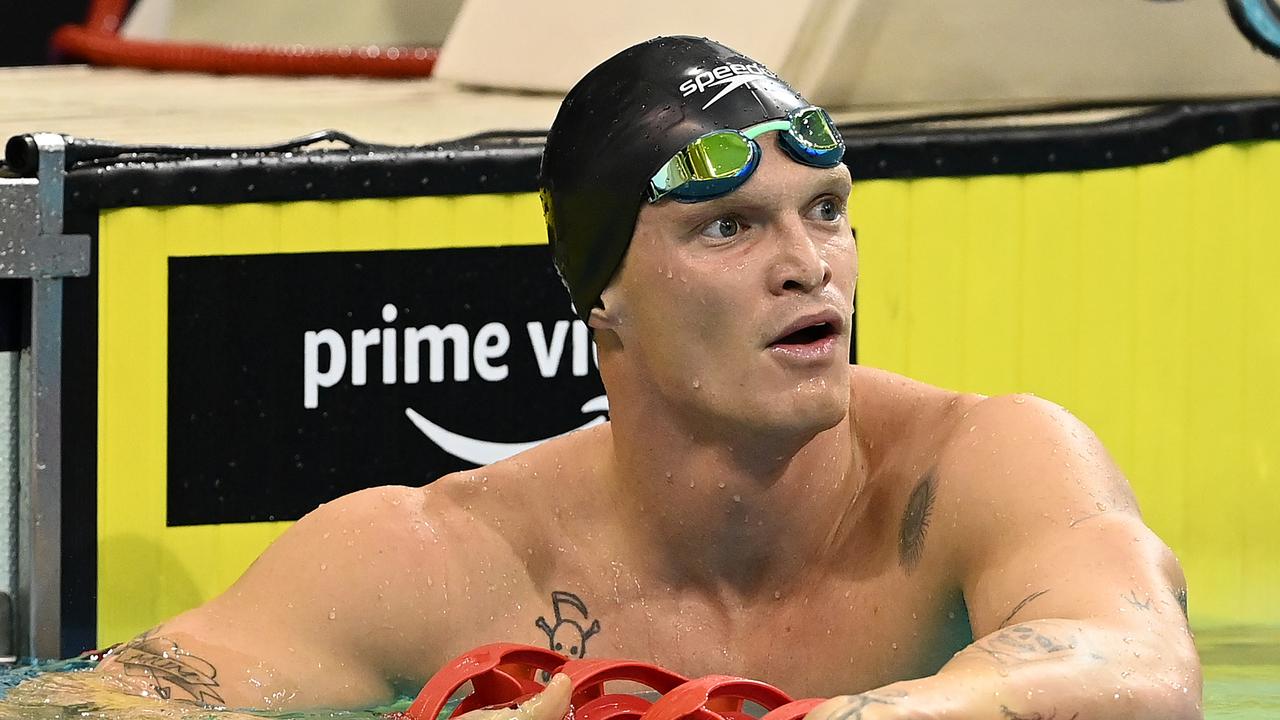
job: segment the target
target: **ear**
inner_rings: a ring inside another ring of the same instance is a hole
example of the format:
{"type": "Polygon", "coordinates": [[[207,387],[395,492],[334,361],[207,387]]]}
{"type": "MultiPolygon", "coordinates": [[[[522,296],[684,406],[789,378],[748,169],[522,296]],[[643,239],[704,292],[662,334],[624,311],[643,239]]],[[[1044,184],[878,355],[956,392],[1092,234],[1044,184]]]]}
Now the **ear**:
{"type": "Polygon", "coordinates": [[[613,316],[602,307],[598,305],[592,309],[588,319],[588,326],[597,331],[613,329],[616,325],[613,316]]]}
{"type": "Polygon", "coordinates": [[[590,312],[588,319],[588,325],[596,331],[609,330],[616,330],[620,323],[620,310],[622,306],[621,298],[615,283],[611,283],[604,290],[595,306],[590,312]]]}

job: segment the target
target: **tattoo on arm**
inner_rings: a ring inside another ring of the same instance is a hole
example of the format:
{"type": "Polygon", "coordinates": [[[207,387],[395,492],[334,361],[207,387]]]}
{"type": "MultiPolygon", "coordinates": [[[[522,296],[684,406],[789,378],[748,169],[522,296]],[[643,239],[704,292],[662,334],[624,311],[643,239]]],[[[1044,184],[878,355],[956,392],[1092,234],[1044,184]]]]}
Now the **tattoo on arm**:
{"type": "MultiPolygon", "coordinates": [[[[1002,717],[1006,720],[1057,720],[1058,716],[1056,708],[1051,711],[1048,715],[1039,712],[1035,712],[1028,714],[1023,714],[1012,710],[1005,705],[1001,705],[1001,709],[1002,717]]],[[[1063,718],[1063,720],[1077,720],[1079,712],[1073,714],[1069,717],[1063,718]]]]}
{"type": "Polygon", "coordinates": [[[842,704],[830,716],[829,720],[861,720],[864,710],[873,705],[893,705],[899,697],[881,694],[869,693],[863,693],[858,695],[847,696],[842,699],[842,704]]]}
{"type": "Polygon", "coordinates": [[[118,649],[114,653],[118,661],[124,667],[126,676],[144,677],[158,697],[165,699],[187,700],[203,705],[224,706],[224,701],[218,691],[217,670],[211,663],[182,649],[173,641],[155,634],[158,628],[153,628],[118,649]]]}
{"type": "Polygon", "coordinates": [[[1021,610],[1031,602],[1050,591],[1047,589],[1032,593],[1018,603],[998,627],[1002,628],[1006,627],[1021,610]]]}
{"type": "Polygon", "coordinates": [[[936,497],[936,479],[934,471],[930,470],[921,479],[909,497],[899,530],[899,555],[900,565],[909,572],[915,569],[923,554],[925,537],[929,524],[931,514],[936,497]]]}
{"type": "Polygon", "coordinates": [[[1070,522],[1069,527],[1073,528],[1085,522],[1117,511],[1127,509],[1122,506],[1117,506],[1109,507],[1100,502],[1096,505],[1098,512],[1089,513],[1070,522]]]}
{"type": "Polygon", "coordinates": [[[1061,654],[1073,651],[1077,645],[1074,637],[1061,638],[1032,626],[1023,624],[999,631],[974,643],[970,648],[986,655],[1002,666],[1011,666],[1040,661],[1057,659],[1061,654]]]}
{"type": "Polygon", "coordinates": [[[1120,596],[1137,610],[1148,611],[1153,610],[1150,596],[1147,596],[1146,600],[1140,600],[1136,594],[1136,590],[1131,590],[1129,594],[1120,596]]]}
{"type": "Polygon", "coordinates": [[[1185,586],[1180,588],[1170,588],[1171,591],[1174,597],[1182,611],[1184,617],[1189,617],[1188,606],[1188,590],[1185,586]]]}

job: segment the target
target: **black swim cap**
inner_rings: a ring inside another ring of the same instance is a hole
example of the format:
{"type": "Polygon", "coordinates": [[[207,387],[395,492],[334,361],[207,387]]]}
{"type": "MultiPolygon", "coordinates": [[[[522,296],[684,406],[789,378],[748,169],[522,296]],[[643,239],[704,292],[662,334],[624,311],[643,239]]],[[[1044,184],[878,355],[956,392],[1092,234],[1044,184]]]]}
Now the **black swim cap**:
{"type": "Polygon", "coordinates": [[[727,47],[705,38],[679,36],[657,38],[628,48],[598,65],[569,91],[548,134],[541,167],[542,200],[556,266],[570,294],[576,313],[585,321],[625,256],[649,179],[671,156],[697,138],[717,129],[741,129],[781,117],[810,104],[763,65],[727,47]]]}

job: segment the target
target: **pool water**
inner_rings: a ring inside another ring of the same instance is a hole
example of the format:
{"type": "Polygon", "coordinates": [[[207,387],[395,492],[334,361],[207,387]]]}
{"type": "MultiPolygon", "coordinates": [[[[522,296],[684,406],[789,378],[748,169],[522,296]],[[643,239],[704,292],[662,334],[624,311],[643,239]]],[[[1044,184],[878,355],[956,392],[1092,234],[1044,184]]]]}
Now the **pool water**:
{"type": "Polygon", "coordinates": [[[1280,720],[1280,627],[1262,628],[1241,627],[1199,631],[1196,635],[1196,644],[1203,664],[1205,681],[1204,694],[1205,716],[1212,720],[1280,720]]]}
{"type": "Polygon", "coordinates": [[[265,718],[296,720],[385,720],[387,714],[406,710],[414,698],[405,697],[388,706],[359,711],[313,711],[301,712],[267,711],[240,712],[207,710],[182,703],[163,703],[117,692],[100,676],[87,672],[97,665],[96,661],[74,659],[61,661],[41,661],[10,666],[0,670],[0,720],[233,720],[265,718]]]}
{"type": "MultiPolygon", "coordinates": [[[[97,663],[84,660],[66,660],[12,666],[0,671],[0,720],[240,720],[246,718],[271,718],[295,720],[373,720],[407,708],[412,698],[403,698],[391,706],[364,711],[252,712],[221,712],[124,695],[114,691],[96,675],[85,673],[97,663]]],[[[1197,631],[1196,639],[1205,675],[1204,701],[1205,717],[1209,720],[1280,720],[1280,628],[1252,628],[1242,627],[1197,631]]]]}

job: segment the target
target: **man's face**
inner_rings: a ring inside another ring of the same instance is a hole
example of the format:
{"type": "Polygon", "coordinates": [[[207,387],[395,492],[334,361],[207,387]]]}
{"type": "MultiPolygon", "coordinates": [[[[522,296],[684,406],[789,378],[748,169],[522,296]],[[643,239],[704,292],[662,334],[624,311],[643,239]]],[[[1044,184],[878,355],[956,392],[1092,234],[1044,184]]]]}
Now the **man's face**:
{"type": "Polygon", "coordinates": [[[851,180],[844,165],[822,170],[797,163],[778,148],[773,132],[758,139],[763,155],[759,167],[742,187],[721,199],[689,204],[667,200],[643,206],[623,265],[602,299],[619,342],[628,372],[638,373],[667,405],[724,430],[773,431],[789,434],[815,433],[838,423],[846,414],[849,398],[849,355],[852,307],[857,271],[856,250],[846,212],[851,180]]]}

